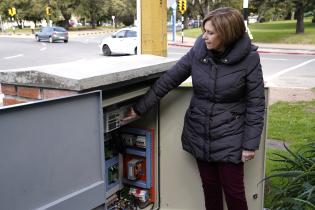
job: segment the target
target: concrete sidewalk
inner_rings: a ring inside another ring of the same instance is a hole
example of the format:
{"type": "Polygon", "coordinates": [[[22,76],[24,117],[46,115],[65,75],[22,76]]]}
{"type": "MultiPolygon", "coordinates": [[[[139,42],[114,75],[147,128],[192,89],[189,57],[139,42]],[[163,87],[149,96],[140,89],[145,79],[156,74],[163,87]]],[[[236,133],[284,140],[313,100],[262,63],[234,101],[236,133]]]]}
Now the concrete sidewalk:
{"type": "MultiPolygon", "coordinates": [[[[290,44],[280,44],[274,43],[276,44],[270,43],[254,43],[256,42],[252,43],[256,45],[259,47],[258,52],[263,53],[270,53],[291,54],[300,54],[311,55],[315,55],[315,45],[310,45],[290,44]]],[[[171,33],[168,33],[168,45],[172,46],[185,47],[192,47],[196,39],[188,37],[184,37],[183,42],[182,41],[182,37],[177,35],[175,41],[173,41],[173,37],[171,33]]]]}

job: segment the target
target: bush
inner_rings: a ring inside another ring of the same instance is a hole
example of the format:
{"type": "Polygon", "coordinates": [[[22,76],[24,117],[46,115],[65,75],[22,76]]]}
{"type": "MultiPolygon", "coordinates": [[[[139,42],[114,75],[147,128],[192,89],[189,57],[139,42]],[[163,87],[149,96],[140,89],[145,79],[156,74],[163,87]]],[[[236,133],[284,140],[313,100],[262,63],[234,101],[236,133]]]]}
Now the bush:
{"type": "Polygon", "coordinates": [[[296,153],[292,152],[286,145],[284,145],[289,155],[278,154],[274,153],[275,159],[270,159],[273,161],[282,163],[282,167],[274,169],[269,177],[265,178],[264,180],[279,178],[283,179],[282,186],[278,189],[276,189],[273,195],[271,204],[272,202],[271,210],[314,210],[315,208],[315,142],[310,143],[299,148],[296,153]]]}

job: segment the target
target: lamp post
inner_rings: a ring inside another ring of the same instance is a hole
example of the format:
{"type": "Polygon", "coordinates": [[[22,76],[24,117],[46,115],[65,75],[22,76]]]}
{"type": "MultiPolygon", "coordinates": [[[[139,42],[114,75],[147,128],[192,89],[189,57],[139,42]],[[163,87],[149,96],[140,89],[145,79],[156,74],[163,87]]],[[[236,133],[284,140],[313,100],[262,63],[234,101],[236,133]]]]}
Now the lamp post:
{"type": "Polygon", "coordinates": [[[172,40],[174,43],[176,40],[176,13],[177,5],[176,1],[172,4],[171,8],[172,6],[172,25],[173,27],[172,40]]]}
{"type": "Polygon", "coordinates": [[[243,13],[244,21],[246,29],[246,31],[248,34],[251,40],[252,38],[253,40],[253,37],[249,29],[248,24],[248,0],[243,0],[243,13]]]}

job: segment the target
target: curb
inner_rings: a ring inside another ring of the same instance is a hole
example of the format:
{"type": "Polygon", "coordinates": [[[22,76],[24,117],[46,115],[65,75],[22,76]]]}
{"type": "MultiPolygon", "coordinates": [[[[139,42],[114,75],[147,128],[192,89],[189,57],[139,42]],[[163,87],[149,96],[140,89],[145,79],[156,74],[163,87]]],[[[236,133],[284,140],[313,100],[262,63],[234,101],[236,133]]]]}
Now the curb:
{"type": "MultiPolygon", "coordinates": [[[[88,35],[99,34],[112,33],[118,31],[113,29],[113,30],[96,31],[83,32],[82,30],[82,32],[78,31],[68,31],[69,35],[82,36],[88,35]]],[[[0,37],[3,36],[13,36],[11,37],[18,36],[34,36],[35,34],[26,33],[20,34],[22,33],[0,33],[0,37]]]]}
{"type": "MultiPolygon", "coordinates": [[[[268,54],[275,53],[280,54],[297,55],[315,55],[315,51],[311,50],[305,50],[293,49],[275,48],[263,48],[263,46],[261,50],[258,49],[258,52],[262,54],[268,54]]],[[[180,43],[168,42],[169,47],[170,46],[183,47],[193,47],[193,44],[189,43],[180,43]]]]}
{"type": "Polygon", "coordinates": [[[289,49],[288,49],[285,51],[280,51],[284,49],[277,50],[271,49],[269,50],[265,49],[261,49],[263,50],[258,50],[259,53],[266,54],[270,54],[274,53],[281,54],[296,55],[315,55],[315,52],[305,51],[293,51],[291,53],[289,49]]]}
{"type": "Polygon", "coordinates": [[[81,36],[90,35],[99,34],[112,33],[118,31],[116,30],[110,30],[106,31],[102,31],[90,32],[81,33],[79,32],[75,32],[73,31],[69,32],[70,35],[76,35],[81,36]]]}
{"type": "Polygon", "coordinates": [[[169,47],[170,46],[185,47],[193,47],[193,44],[189,43],[180,43],[168,42],[169,47]]]}

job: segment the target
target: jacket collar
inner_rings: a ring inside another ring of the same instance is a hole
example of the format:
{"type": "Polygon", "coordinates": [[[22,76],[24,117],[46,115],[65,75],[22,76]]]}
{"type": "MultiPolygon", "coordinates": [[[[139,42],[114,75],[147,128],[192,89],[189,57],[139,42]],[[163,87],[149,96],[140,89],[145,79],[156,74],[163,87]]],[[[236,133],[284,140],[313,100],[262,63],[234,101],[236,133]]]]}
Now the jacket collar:
{"type": "MultiPolygon", "coordinates": [[[[229,65],[235,64],[243,59],[252,51],[256,51],[258,47],[255,46],[251,44],[251,41],[246,32],[243,37],[242,37],[232,46],[230,50],[225,56],[220,59],[220,62],[229,65]]],[[[210,52],[209,54],[204,41],[201,36],[199,36],[194,46],[195,50],[195,54],[198,60],[200,60],[204,64],[206,60],[210,58],[212,61],[213,57],[213,56],[210,52]]]]}

